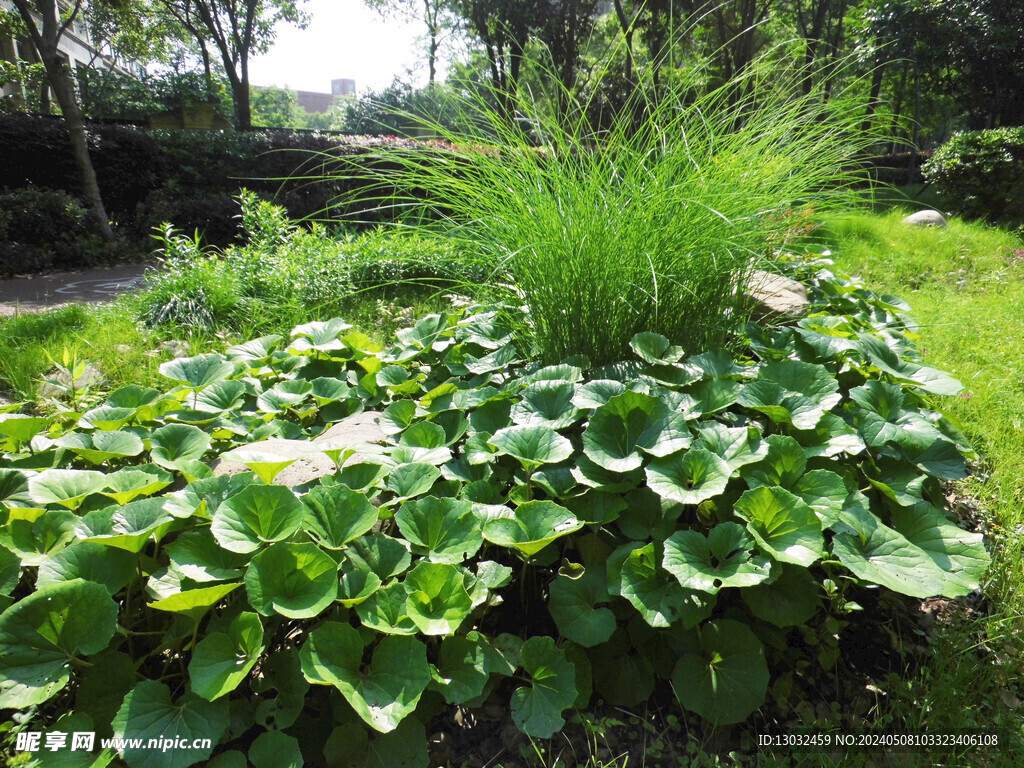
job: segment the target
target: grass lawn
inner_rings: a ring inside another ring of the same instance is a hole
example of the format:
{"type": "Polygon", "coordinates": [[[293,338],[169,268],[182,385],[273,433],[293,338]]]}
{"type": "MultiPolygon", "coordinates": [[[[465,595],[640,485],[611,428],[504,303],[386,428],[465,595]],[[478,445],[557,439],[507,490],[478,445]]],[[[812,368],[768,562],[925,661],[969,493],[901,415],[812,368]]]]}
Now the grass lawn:
{"type": "MultiPolygon", "coordinates": [[[[925,363],[953,373],[965,385],[961,395],[940,400],[936,406],[960,425],[975,445],[980,458],[973,475],[951,494],[955,507],[970,514],[976,506],[991,523],[994,560],[985,590],[984,616],[953,621],[939,637],[935,661],[887,692],[888,703],[879,708],[881,725],[891,716],[890,730],[899,722],[935,732],[948,728],[1002,728],[1014,731],[1019,746],[1022,727],[1020,704],[1024,666],[1024,570],[1021,563],[1021,527],[1024,522],[1024,344],[1024,243],[1006,231],[951,219],[948,228],[910,228],[899,223],[908,210],[898,209],[883,214],[855,214],[833,217],[818,233],[839,267],[861,277],[868,288],[897,295],[909,303],[920,334],[918,344],[925,363]]],[[[1003,753],[1004,762],[972,762],[977,756],[965,756],[963,765],[1018,765],[1021,757],[1003,753]]]]}

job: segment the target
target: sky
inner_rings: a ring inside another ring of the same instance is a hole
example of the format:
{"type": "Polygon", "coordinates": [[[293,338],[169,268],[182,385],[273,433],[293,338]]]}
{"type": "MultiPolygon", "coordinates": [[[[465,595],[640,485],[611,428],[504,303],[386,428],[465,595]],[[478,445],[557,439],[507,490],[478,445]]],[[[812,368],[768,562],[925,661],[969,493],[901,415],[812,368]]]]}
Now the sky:
{"type": "Polygon", "coordinates": [[[418,41],[426,30],[421,21],[385,18],[366,8],[361,0],[308,0],[303,6],[312,18],[307,28],[300,30],[290,25],[280,25],[275,43],[269,53],[250,59],[250,82],[254,85],[274,85],[299,90],[330,92],[332,78],[353,78],[360,94],[369,89],[378,90],[390,84],[396,74],[405,77],[407,70],[414,68],[413,83],[422,84],[426,82],[425,59],[418,41]]]}

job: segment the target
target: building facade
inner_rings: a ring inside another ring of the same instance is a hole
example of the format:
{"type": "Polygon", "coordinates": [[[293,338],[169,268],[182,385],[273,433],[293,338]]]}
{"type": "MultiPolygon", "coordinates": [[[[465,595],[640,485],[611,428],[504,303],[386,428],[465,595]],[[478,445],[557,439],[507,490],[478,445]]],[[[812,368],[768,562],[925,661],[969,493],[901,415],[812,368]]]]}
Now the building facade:
{"type": "MultiPolygon", "coordinates": [[[[85,68],[102,69],[116,71],[126,75],[139,77],[144,71],[140,64],[118,62],[101,52],[91,37],[84,9],[62,35],[58,47],[73,73],[85,68]]],[[[20,69],[24,63],[37,63],[39,59],[30,40],[18,38],[12,34],[0,32],[0,61],[8,62],[9,68],[20,69]]],[[[0,89],[0,98],[11,101],[14,108],[23,108],[25,101],[24,85],[19,79],[5,84],[0,89]]],[[[0,8],[5,12],[17,13],[12,0],[0,0],[0,8]]]]}

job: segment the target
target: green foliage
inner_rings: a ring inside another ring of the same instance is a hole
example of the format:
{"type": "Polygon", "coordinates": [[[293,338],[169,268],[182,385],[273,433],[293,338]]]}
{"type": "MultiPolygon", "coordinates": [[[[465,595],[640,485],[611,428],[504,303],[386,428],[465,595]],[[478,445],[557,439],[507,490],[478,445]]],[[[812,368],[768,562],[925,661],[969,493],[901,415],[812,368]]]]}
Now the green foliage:
{"type": "Polygon", "coordinates": [[[348,300],[366,290],[387,296],[399,286],[415,289],[454,289],[484,280],[490,271],[478,260],[464,257],[452,246],[413,232],[371,231],[359,236],[332,237],[324,228],[303,229],[287,219],[282,208],[244,191],[240,198],[244,245],[230,246],[223,255],[202,245],[197,237],[186,237],[165,225],[161,240],[164,269],[150,277],[145,290],[134,300],[139,317],[148,325],[212,331],[223,329],[250,333],[281,329],[290,320],[308,316],[311,310],[323,318],[345,307],[348,300]]]}
{"type": "MultiPolygon", "coordinates": [[[[649,333],[632,340],[635,360],[608,370],[527,361],[509,327],[525,324],[514,307],[471,305],[445,316],[427,316],[382,350],[340,320],[302,323],[290,333],[164,364],[165,392],[126,386],[78,421],[0,415],[4,522],[0,527],[0,580],[12,603],[0,617],[0,693],[13,707],[53,707],[59,691],[104,669],[116,692],[115,735],[171,733],[213,740],[212,752],[170,751],[160,764],[182,768],[245,740],[254,763],[292,754],[294,733],[324,734],[306,748],[316,754],[345,738],[370,766],[394,758],[425,766],[424,725],[442,703],[472,708],[490,699],[507,702],[514,722],[527,736],[546,739],[564,727],[567,710],[597,695],[612,703],[635,704],[671,682],[682,705],[714,726],[743,721],[766,702],[769,683],[815,661],[793,650],[804,627],[837,626],[842,606],[878,586],[901,594],[959,596],[976,588],[990,561],[980,537],[948,520],[934,480],[963,473],[967,448],[958,430],[930,406],[930,390],[951,387],[919,363],[899,304],[818,267],[800,267],[812,288],[814,311],[790,329],[749,328],[749,352],[736,358],[722,350],[689,356],[649,333]],[[302,486],[283,486],[260,442],[271,436],[332,455],[336,471],[302,486]],[[362,409],[389,410],[388,429],[377,445],[314,440],[330,425],[362,409]],[[730,381],[740,396],[709,412],[694,393],[730,381]],[[206,461],[227,454],[258,472],[212,478],[206,461]],[[144,450],[88,453],[114,434],[135,436],[144,450]],[[763,405],[766,386],[781,403],[808,402],[797,421],[791,407],[763,405]],[[501,632],[524,615],[539,617],[520,638],[501,632]],[[143,681],[116,672],[126,653],[143,681]]],[[[149,754],[125,747],[128,766],[148,764],[149,754]]]]}
{"type": "Polygon", "coordinates": [[[931,159],[922,169],[926,179],[937,186],[947,204],[967,218],[1018,224],[1024,222],[1024,182],[1024,128],[997,128],[997,129],[959,133],[935,151],[931,159]]]}
{"type": "Polygon", "coordinates": [[[56,268],[78,267],[99,264],[116,256],[116,248],[104,244],[85,207],[74,197],[63,191],[28,186],[18,189],[0,191],[0,275],[7,276],[56,268]]]}
{"type": "MultiPolygon", "coordinates": [[[[464,253],[479,253],[500,269],[492,280],[527,304],[532,335],[544,360],[549,364],[578,353],[597,366],[623,360],[635,335],[649,330],[685,345],[687,354],[726,344],[742,323],[742,292],[737,290],[771,236],[779,236],[779,219],[766,213],[814,196],[823,204],[842,195],[845,162],[870,142],[852,122],[854,111],[837,91],[825,108],[817,94],[793,98],[786,74],[759,64],[734,81],[705,93],[697,71],[684,76],[657,102],[638,93],[632,106],[646,117],[637,128],[628,109],[602,134],[587,122],[584,106],[556,85],[547,101],[515,103],[514,110],[533,123],[542,147],[531,147],[518,121],[507,119],[514,109],[492,110],[483,100],[465,96],[463,112],[481,117],[452,131],[429,119],[421,124],[463,150],[443,164],[416,152],[391,152],[397,171],[389,167],[377,173],[382,210],[402,209],[414,217],[443,219],[450,227],[441,236],[456,239],[464,253]]],[[[341,159],[339,175],[365,174],[365,170],[341,159]]]]}

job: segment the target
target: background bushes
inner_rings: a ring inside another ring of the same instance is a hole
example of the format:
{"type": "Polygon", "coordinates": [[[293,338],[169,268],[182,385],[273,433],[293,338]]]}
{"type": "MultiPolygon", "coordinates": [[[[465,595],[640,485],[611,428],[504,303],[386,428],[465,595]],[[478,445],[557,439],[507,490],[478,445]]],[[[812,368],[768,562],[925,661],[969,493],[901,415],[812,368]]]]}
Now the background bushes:
{"type": "Polygon", "coordinates": [[[1024,128],[1001,128],[957,134],[946,144],[936,150],[932,158],[922,169],[926,179],[937,187],[950,207],[965,217],[1009,224],[1024,224],[1024,128]]]}
{"type": "MultiPolygon", "coordinates": [[[[370,164],[381,164],[379,149],[409,142],[392,138],[367,138],[274,130],[250,132],[187,131],[152,131],[121,125],[91,124],[88,128],[90,150],[107,210],[118,231],[142,250],[150,250],[152,229],[167,221],[185,232],[199,231],[206,243],[224,247],[236,239],[238,206],[234,199],[244,187],[284,207],[291,218],[324,216],[328,206],[342,198],[350,203],[344,211],[335,211],[332,215],[360,219],[377,219],[372,201],[357,201],[360,182],[351,177],[324,179],[324,163],[344,156],[363,158],[370,164]]],[[[0,157],[5,158],[0,188],[39,187],[76,195],[78,176],[62,120],[22,115],[0,115],[0,157]]]]}
{"type": "Polygon", "coordinates": [[[83,205],[74,197],[63,191],[31,186],[0,192],[0,277],[57,268],[70,268],[82,265],[93,265],[114,257],[118,246],[104,243],[83,205]]]}

